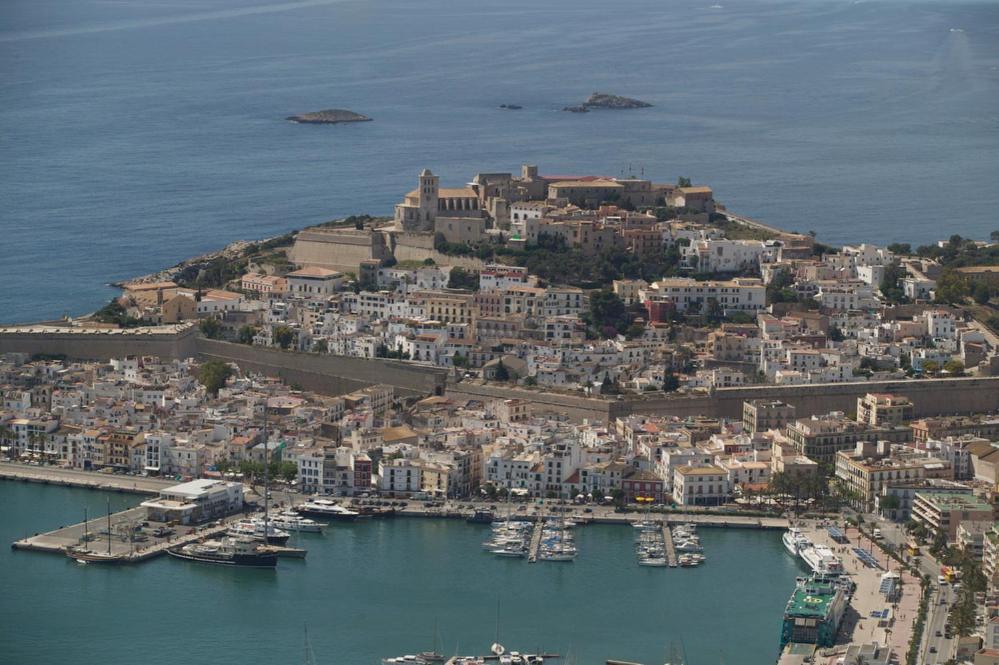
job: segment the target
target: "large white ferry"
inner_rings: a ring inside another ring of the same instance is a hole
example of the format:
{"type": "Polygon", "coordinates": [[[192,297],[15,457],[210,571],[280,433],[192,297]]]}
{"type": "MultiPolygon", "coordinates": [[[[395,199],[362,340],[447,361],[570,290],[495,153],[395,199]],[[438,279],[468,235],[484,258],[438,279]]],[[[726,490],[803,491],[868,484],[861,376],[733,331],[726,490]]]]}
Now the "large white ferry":
{"type": "Polygon", "coordinates": [[[844,572],[842,562],[827,545],[812,545],[801,550],[800,555],[803,561],[812,569],[814,573],[822,575],[838,575],[844,572]]]}
{"type": "Polygon", "coordinates": [[[793,556],[800,556],[801,552],[812,545],[800,528],[792,527],[782,535],[782,540],[784,545],[788,552],[793,556]]]}

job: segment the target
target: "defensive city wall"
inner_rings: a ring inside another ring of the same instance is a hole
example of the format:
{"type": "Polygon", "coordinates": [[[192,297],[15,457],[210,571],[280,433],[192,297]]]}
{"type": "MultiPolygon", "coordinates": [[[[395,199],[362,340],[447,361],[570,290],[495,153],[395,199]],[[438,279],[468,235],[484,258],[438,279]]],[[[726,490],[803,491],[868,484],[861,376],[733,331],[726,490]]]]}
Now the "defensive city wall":
{"type": "Polygon", "coordinates": [[[116,357],[149,355],[167,358],[178,358],[193,357],[197,352],[196,342],[197,338],[196,326],[192,324],[126,329],[91,328],[36,324],[19,326],[0,327],[0,353],[25,353],[31,355],[66,356],[71,359],[105,360],[116,357]]]}
{"type": "Polygon", "coordinates": [[[315,354],[256,347],[228,342],[198,338],[198,358],[203,359],[218,359],[238,364],[242,369],[260,372],[267,375],[279,377],[288,383],[300,386],[306,390],[331,395],[338,395],[375,384],[393,385],[399,393],[409,395],[443,394],[447,371],[441,368],[425,367],[398,361],[315,354]]]}
{"type": "Polygon", "coordinates": [[[248,370],[257,371],[322,394],[337,395],[382,382],[407,395],[445,394],[457,400],[522,398],[530,402],[536,412],[562,414],[574,421],[606,422],[620,416],[632,414],[741,418],[743,400],[778,399],[796,406],[799,418],[835,410],[854,413],[857,398],[869,392],[904,394],[914,402],[917,417],[999,411],[999,377],[976,377],[904,381],[862,382],[785,386],[771,385],[718,389],[710,393],[626,396],[620,399],[572,395],[472,381],[450,382],[445,369],[385,359],[367,359],[284,351],[206,339],[198,335],[193,324],[124,331],[50,327],[0,327],[0,353],[17,352],[32,354],[63,355],[72,359],[105,359],[130,355],[152,355],[169,358],[219,359],[235,363],[248,370]]]}

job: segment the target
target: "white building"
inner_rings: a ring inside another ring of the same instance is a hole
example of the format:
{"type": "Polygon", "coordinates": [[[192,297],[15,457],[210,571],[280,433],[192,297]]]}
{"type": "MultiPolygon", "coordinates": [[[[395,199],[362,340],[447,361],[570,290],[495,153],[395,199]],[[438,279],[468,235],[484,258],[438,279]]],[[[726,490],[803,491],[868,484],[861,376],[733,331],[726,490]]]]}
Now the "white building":
{"type": "Polygon", "coordinates": [[[764,309],[766,305],[766,289],[761,280],[750,278],[738,278],[728,281],[697,281],[691,278],[671,278],[658,281],[642,292],[643,303],[650,301],[672,305],[681,314],[691,308],[706,313],[710,301],[715,300],[724,313],[737,311],[756,312],[764,309]]]}
{"type": "Polygon", "coordinates": [[[147,509],[148,519],[161,522],[178,522],[182,524],[193,524],[212,520],[239,512],[243,509],[243,488],[240,483],[226,482],[210,479],[200,479],[160,490],[158,499],[143,502],[141,506],[147,509]]]}
{"type": "Polygon", "coordinates": [[[692,465],[678,467],[674,470],[673,483],[673,499],[679,505],[719,505],[726,502],[731,493],[729,478],[727,471],[717,466],[711,465],[692,465]]]}
{"type": "Polygon", "coordinates": [[[303,298],[324,298],[334,294],[341,288],[346,279],[344,274],[336,271],[318,267],[306,267],[290,273],[286,276],[289,296],[303,298]]]}
{"type": "Polygon", "coordinates": [[[392,494],[405,493],[412,493],[421,491],[422,479],[421,474],[422,470],[420,465],[417,461],[406,458],[395,458],[381,464],[379,487],[380,491],[392,494]]]}

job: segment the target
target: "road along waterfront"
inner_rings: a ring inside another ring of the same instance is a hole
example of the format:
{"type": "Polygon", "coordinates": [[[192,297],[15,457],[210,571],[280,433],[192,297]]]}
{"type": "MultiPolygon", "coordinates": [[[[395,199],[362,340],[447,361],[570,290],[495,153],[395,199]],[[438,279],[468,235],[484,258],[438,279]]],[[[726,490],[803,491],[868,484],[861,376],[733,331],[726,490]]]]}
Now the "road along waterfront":
{"type": "MultiPolygon", "coordinates": [[[[778,531],[751,529],[705,529],[700,533],[710,561],[699,569],[649,569],[635,565],[632,528],[595,524],[579,529],[577,540],[581,554],[573,564],[526,566],[523,561],[498,560],[480,549],[489,527],[452,520],[397,519],[335,524],[322,535],[301,534],[292,539],[310,550],[306,561],[281,560],[276,571],[229,570],[160,558],[140,566],[110,568],[79,565],[66,558],[3,550],[2,578],[6,592],[0,607],[0,637],[13,663],[174,663],[184,659],[245,665],[297,661],[306,622],[319,662],[372,663],[379,657],[428,648],[437,618],[446,653],[485,651],[495,635],[497,597],[501,603],[500,638],[511,648],[572,653],[582,664],[618,658],[635,662],[658,663],[672,640],[682,640],[691,660],[770,664],[776,658],[781,612],[801,566],[783,553],[778,531]],[[217,629],[219,617],[226,617],[227,630],[217,629]]],[[[9,482],[0,484],[0,499],[10,512],[0,527],[8,543],[27,534],[81,520],[85,505],[93,517],[105,511],[106,492],[9,482]]],[[[142,497],[112,492],[112,511],[136,505],[142,497]]]]}

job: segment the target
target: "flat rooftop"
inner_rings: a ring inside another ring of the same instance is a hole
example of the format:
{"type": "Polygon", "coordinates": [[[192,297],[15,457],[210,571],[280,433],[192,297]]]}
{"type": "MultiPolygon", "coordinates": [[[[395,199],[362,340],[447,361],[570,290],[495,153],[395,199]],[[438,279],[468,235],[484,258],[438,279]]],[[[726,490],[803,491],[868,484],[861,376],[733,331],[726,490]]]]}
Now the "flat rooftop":
{"type": "Polygon", "coordinates": [[[806,617],[824,619],[828,614],[831,606],[839,591],[833,584],[809,582],[803,586],[796,588],[788,603],[785,614],[797,617],[806,617]]]}

